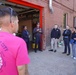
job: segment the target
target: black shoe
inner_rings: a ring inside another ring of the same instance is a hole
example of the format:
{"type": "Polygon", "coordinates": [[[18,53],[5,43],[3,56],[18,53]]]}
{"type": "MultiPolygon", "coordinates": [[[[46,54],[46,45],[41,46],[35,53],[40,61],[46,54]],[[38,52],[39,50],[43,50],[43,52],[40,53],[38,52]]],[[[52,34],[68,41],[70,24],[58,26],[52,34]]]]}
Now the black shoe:
{"type": "Polygon", "coordinates": [[[37,53],[37,50],[35,50],[35,53],[37,53]]]}
{"type": "Polygon", "coordinates": [[[42,51],[40,48],[39,51],[42,51]]]}
{"type": "Polygon", "coordinates": [[[66,54],[66,52],[62,52],[62,54],[66,54]]]}
{"type": "Polygon", "coordinates": [[[53,51],[53,49],[52,49],[48,51],[53,51]]]}
{"type": "Polygon", "coordinates": [[[56,52],[56,50],[53,51],[56,52]]]}
{"type": "Polygon", "coordinates": [[[37,51],[34,52],[37,53],[37,51]]]}
{"type": "Polygon", "coordinates": [[[70,54],[67,54],[68,57],[70,54]]]}

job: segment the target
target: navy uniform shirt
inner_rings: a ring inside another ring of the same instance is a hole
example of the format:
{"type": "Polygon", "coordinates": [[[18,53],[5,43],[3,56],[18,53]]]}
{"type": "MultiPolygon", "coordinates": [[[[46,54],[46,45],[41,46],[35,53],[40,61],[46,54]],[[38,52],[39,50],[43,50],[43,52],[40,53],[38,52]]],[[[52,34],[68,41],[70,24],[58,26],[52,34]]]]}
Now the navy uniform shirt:
{"type": "Polygon", "coordinates": [[[64,29],[63,35],[63,39],[69,39],[70,41],[71,35],[71,30],[70,29],[66,29],[65,31],[64,29]]]}
{"type": "Polygon", "coordinates": [[[34,28],[33,34],[34,32],[34,37],[39,37],[39,39],[42,33],[42,29],[40,28],[36,28],[38,27],[34,28]],[[39,29],[39,31],[36,30],[39,29]]]}
{"type": "Polygon", "coordinates": [[[29,41],[29,32],[27,30],[23,30],[22,34],[22,38],[27,42],[29,41]]]}

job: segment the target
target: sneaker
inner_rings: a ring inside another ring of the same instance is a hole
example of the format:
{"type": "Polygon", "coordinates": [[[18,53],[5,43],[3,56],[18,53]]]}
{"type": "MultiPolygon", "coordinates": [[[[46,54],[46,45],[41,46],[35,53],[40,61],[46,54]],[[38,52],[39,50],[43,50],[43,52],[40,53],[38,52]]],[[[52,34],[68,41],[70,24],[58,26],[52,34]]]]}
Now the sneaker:
{"type": "Polygon", "coordinates": [[[68,57],[70,54],[67,54],[68,57]]]}
{"type": "Polygon", "coordinates": [[[62,54],[66,54],[66,52],[62,52],[62,54]]]}
{"type": "Polygon", "coordinates": [[[72,58],[76,60],[76,57],[72,58]]]}
{"type": "Polygon", "coordinates": [[[52,49],[48,51],[53,51],[53,49],[52,49]]]}
{"type": "Polygon", "coordinates": [[[71,56],[71,58],[74,58],[74,56],[71,56]]]}
{"type": "Polygon", "coordinates": [[[56,52],[56,50],[53,51],[56,52]]]}

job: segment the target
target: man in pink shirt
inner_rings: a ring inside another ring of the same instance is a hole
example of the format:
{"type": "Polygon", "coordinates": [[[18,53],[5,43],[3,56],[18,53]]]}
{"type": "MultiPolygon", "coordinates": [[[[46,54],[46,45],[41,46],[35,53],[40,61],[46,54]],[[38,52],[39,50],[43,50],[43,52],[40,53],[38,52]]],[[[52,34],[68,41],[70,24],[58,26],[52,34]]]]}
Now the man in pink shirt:
{"type": "Polygon", "coordinates": [[[9,7],[4,7],[6,8],[1,8],[0,11],[0,24],[1,28],[0,33],[0,75],[29,75],[28,72],[28,67],[27,65],[30,61],[28,56],[27,47],[25,41],[24,41],[20,38],[13,35],[13,33],[17,33],[18,29],[18,18],[16,13],[13,9],[9,7]]]}

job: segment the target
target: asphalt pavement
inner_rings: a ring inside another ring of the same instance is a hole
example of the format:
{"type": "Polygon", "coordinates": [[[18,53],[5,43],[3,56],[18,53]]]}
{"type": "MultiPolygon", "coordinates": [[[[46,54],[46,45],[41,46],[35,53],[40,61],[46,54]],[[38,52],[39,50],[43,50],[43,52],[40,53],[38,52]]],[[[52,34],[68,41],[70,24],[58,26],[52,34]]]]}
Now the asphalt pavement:
{"type": "Polygon", "coordinates": [[[29,65],[28,64],[29,74],[32,75],[76,75],[76,60],[75,60],[71,57],[72,53],[70,56],[65,55],[67,54],[62,54],[62,53],[64,49],[64,47],[60,47],[56,50],[58,51],[56,52],[47,51],[50,49],[48,48],[45,50],[41,52],[42,51],[39,51],[36,53],[33,51],[29,53],[29,56],[31,61],[29,65]]]}

